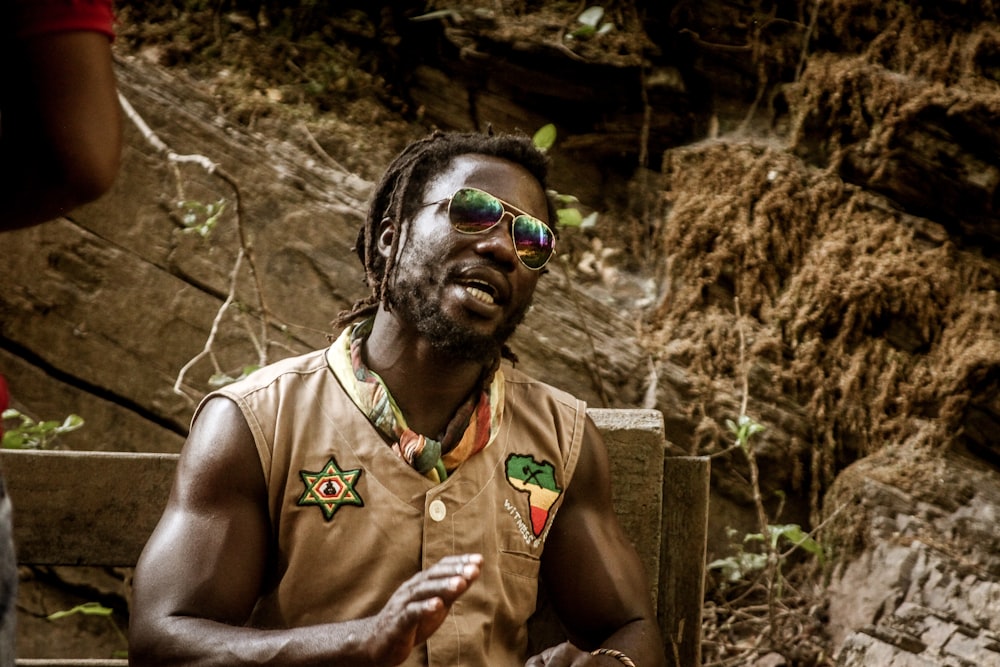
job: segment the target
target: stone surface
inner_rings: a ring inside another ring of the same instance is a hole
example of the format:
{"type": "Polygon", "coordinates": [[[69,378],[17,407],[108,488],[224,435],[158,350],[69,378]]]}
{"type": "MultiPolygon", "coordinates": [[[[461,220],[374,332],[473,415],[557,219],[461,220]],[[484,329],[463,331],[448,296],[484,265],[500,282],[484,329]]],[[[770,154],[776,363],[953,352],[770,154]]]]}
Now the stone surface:
{"type": "MultiPolygon", "coordinates": [[[[839,667],[858,667],[874,665],[983,667],[1000,665],[1000,569],[996,562],[998,531],[994,518],[1000,508],[1000,472],[963,457],[944,454],[934,470],[939,495],[950,489],[970,489],[967,495],[936,496],[927,488],[904,488],[875,479],[893,474],[879,467],[880,457],[872,457],[845,472],[834,497],[843,502],[848,497],[865,509],[861,521],[865,549],[837,570],[829,589],[830,630],[839,649],[839,667]]],[[[928,461],[916,461],[913,466],[929,467],[928,461]]]]}

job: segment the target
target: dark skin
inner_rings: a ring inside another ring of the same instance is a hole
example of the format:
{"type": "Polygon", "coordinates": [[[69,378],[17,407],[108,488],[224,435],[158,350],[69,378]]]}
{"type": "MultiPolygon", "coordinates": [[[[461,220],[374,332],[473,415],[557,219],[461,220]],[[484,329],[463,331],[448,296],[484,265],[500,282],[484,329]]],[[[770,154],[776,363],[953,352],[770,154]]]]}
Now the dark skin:
{"type": "MultiPolygon", "coordinates": [[[[448,557],[416,575],[390,595],[381,612],[369,618],[306,628],[263,631],[244,627],[268,573],[269,530],[266,488],[251,434],[238,408],[224,397],[209,400],[192,426],[165,514],[142,555],[135,572],[130,653],[131,664],[240,665],[396,665],[440,627],[453,603],[478,580],[483,555],[463,554],[448,557]]],[[[526,666],[621,665],[614,658],[589,654],[600,645],[619,649],[643,667],[666,664],[650,600],[650,590],[637,555],[621,531],[612,509],[607,451],[596,428],[588,418],[578,466],[543,552],[541,569],[553,603],[572,639],[529,658],[526,666]]],[[[452,232],[441,207],[427,207],[417,212],[401,250],[400,277],[428,278],[422,298],[438,299],[442,315],[486,334],[530,301],[539,276],[516,260],[507,225],[499,225],[487,234],[468,236],[452,232]],[[468,277],[494,286],[491,299],[469,290],[468,277]],[[433,263],[418,263],[419,257],[436,258],[433,263]]],[[[455,360],[430,343],[402,311],[380,309],[365,349],[366,362],[383,377],[414,429],[437,433],[477,384],[484,361],[455,360]],[[423,377],[425,391],[414,391],[410,378],[423,377]]],[[[440,200],[464,184],[479,187],[543,219],[547,208],[540,185],[520,166],[502,159],[462,155],[427,186],[424,202],[440,200]]],[[[385,220],[380,234],[380,250],[387,253],[397,226],[385,220]]]]}
{"type": "Polygon", "coordinates": [[[112,185],[119,169],[122,139],[122,124],[109,38],[100,32],[69,31],[32,37],[6,45],[0,104],[3,126],[0,135],[0,231],[22,228],[55,218],[104,194],[112,185]]]}

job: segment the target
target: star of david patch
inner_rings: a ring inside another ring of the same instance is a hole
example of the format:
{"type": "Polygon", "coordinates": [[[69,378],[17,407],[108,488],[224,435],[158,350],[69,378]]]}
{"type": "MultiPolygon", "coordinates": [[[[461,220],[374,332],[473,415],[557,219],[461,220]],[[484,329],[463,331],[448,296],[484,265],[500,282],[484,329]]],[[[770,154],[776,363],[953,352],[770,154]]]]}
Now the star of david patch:
{"type": "Polygon", "coordinates": [[[298,471],[305,486],[305,490],[297,502],[297,506],[318,505],[321,509],[327,521],[331,521],[338,509],[344,505],[364,506],[364,501],[357,492],[355,485],[362,473],[362,469],[342,470],[332,456],[322,470],[316,472],[303,470],[298,471]]]}

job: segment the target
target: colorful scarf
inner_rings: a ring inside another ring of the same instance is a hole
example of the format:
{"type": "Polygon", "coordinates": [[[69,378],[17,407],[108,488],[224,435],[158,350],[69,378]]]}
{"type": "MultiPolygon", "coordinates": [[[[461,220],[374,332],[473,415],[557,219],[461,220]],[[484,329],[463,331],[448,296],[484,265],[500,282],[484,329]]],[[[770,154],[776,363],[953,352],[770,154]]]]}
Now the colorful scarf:
{"type": "Polygon", "coordinates": [[[344,330],[327,353],[328,361],[337,378],[355,403],[388,441],[394,452],[420,473],[437,483],[444,481],[460,464],[489,445],[497,435],[502,415],[503,397],[503,373],[497,369],[487,387],[477,395],[473,394],[460,406],[438,439],[419,434],[408,427],[404,416],[379,375],[366,367],[362,358],[362,346],[371,330],[374,319],[370,318],[344,330]]]}

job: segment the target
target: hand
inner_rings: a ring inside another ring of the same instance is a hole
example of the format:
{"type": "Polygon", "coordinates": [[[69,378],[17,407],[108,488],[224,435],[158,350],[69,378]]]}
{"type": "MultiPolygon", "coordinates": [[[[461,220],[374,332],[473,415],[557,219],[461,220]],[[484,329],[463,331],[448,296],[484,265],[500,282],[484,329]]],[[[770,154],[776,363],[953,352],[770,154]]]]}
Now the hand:
{"type": "Polygon", "coordinates": [[[405,661],[414,647],[422,643],[440,627],[452,605],[480,575],[483,560],[481,554],[465,554],[445,557],[428,569],[418,573],[402,584],[395,592],[380,612],[374,618],[371,639],[373,665],[397,665],[405,661]]]}
{"type": "Polygon", "coordinates": [[[532,657],[525,663],[525,667],[577,667],[594,666],[604,664],[601,657],[594,656],[590,653],[579,649],[568,641],[546,649],[532,657]]]}

